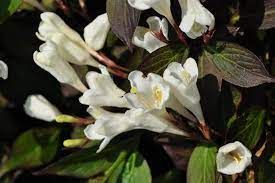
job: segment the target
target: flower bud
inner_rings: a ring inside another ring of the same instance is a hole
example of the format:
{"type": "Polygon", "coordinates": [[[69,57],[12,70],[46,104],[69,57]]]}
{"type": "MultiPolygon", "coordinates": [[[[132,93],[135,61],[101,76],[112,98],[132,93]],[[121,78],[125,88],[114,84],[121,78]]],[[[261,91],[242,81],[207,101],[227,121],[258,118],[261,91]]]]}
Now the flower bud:
{"type": "Polygon", "coordinates": [[[61,114],[59,110],[53,105],[44,97],[41,95],[29,95],[24,105],[24,109],[27,114],[31,117],[42,120],[50,122],[55,120],[56,116],[60,115],[61,114]]]}

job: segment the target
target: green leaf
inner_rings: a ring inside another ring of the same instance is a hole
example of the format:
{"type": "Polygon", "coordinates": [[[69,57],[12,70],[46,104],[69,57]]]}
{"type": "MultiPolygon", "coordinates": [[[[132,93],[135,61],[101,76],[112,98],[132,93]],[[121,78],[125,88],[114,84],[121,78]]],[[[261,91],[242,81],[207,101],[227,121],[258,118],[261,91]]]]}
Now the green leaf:
{"type": "Polygon", "coordinates": [[[43,165],[51,161],[55,156],[57,152],[59,145],[59,140],[60,130],[56,128],[36,128],[28,131],[19,136],[16,140],[12,148],[11,154],[9,158],[3,165],[0,170],[0,176],[12,170],[17,169],[26,169],[35,167],[43,165]]]}
{"type": "Polygon", "coordinates": [[[131,140],[124,141],[116,145],[110,146],[101,152],[96,154],[97,147],[88,148],[72,154],[67,156],[53,164],[40,171],[35,174],[39,175],[50,174],[62,176],[70,176],[80,178],[90,178],[102,174],[106,175],[105,180],[122,161],[127,158],[130,152],[135,148],[136,144],[136,140],[130,139],[131,140]]]}
{"type": "Polygon", "coordinates": [[[0,3],[0,23],[1,23],[7,18],[13,14],[20,6],[22,4],[22,0],[1,0],[0,3]]]}
{"type": "Polygon", "coordinates": [[[133,47],[132,42],[132,38],[136,27],[137,27],[139,20],[141,12],[141,11],[136,9],[132,7],[128,4],[128,0],[108,0],[106,6],[108,16],[111,26],[112,31],[117,35],[119,39],[120,39],[128,46],[131,51],[133,47]]]}
{"type": "Polygon", "coordinates": [[[189,48],[188,48],[181,44],[168,44],[170,45],[161,48],[155,51],[146,57],[140,67],[140,68],[144,73],[148,73],[153,72],[153,73],[162,74],[168,65],[172,62],[186,62],[184,61],[188,58],[189,52],[189,48]]]}
{"type": "Polygon", "coordinates": [[[216,172],[216,157],[217,149],[215,146],[206,144],[202,144],[197,146],[193,152],[189,161],[187,172],[187,183],[213,183],[215,182],[216,172]]]}
{"type": "Polygon", "coordinates": [[[265,83],[269,83],[274,82],[274,79],[270,76],[261,60],[254,54],[248,50],[236,44],[224,42],[217,42],[215,46],[209,46],[205,48],[202,55],[199,60],[200,61],[199,65],[200,71],[200,77],[203,77],[208,74],[212,74],[216,76],[220,87],[223,79],[228,82],[238,86],[245,87],[251,87],[259,85],[265,83]]]}
{"type": "Polygon", "coordinates": [[[122,178],[122,183],[151,183],[152,181],[151,172],[150,174],[150,169],[146,161],[140,153],[136,152],[135,152],[131,154],[126,163],[123,171],[122,178]]]}
{"type": "Polygon", "coordinates": [[[244,145],[250,149],[254,148],[258,142],[262,134],[264,129],[264,125],[266,118],[266,112],[264,109],[256,108],[258,107],[253,107],[246,112],[239,118],[234,122],[229,131],[228,139],[232,141],[237,141],[235,140],[241,141],[244,145]]]}

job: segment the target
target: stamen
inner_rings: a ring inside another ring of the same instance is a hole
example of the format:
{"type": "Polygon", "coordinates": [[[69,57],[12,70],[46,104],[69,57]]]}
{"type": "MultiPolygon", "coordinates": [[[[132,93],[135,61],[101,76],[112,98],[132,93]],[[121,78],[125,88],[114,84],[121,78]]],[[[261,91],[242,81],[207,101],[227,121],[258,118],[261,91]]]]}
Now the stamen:
{"type": "Polygon", "coordinates": [[[233,151],[228,154],[232,157],[233,160],[234,158],[234,161],[238,162],[236,163],[240,163],[240,162],[243,158],[243,157],[240,153],[233,151]]]}

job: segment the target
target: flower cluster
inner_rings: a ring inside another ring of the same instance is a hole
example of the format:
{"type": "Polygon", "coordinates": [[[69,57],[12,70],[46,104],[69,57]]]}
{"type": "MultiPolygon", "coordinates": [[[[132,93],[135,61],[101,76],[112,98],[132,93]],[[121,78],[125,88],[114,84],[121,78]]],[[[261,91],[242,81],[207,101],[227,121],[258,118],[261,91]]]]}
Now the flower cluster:
{"type": "Polygon", "coordinates": [[[188,58],[183,66],[179,63],[171,63],[165,71],[163,77],[153,73],[149,73],[146,78],[141,71],[133,71],[129,74],[128,79],[131,85],[131,91],[127,93],[117,87],[105,67],[100,66],[101,74],[93,71],[88,73],[86,78],[90,89],[86,91],[80,99],[81,103],[89,106],[88,111],[96,120],[94,124],[89,125],[84,131],[87,137],[92,140],[103,140],[98,152],[102,150],[109,142],[114,137],[124,132],[136,129],[144,129],[160,133],[165,132],[181,135],[189,136],[189,134],[177,128],[170,121],[171,117],[165,108],[170,108],[189,119],[194,120],[194,118],[187,110],[191,111],[202,124],[204,120],[200,104],[200,96],[196,84],[198,73],[197,63],[193,58],[188,58]],[[124,113],[113,113],[102,109],[106,106],[117,107],[129,109],[124,113]]]}
{"type": "Polygon", "coordinates": [[[33,57],[36,64],[53,75],[59,82],[69,84],[71,85],[80,91],[84,92],[86,88],[80,80],[78,76],[74,70],[71,64],[82,65],[87,65],[95,67],[99,67],[100,64],[91,56],[90,52],[101,49],[104,45],[106,38],[110,28],[110,25],[106,14],[100,15],[92,22],[84,28],[84,41],[79,34],[68,26],[59,16],[54,13],[50,12],[46,12],[41,14],[41,18],[42,20],[39,26],[37,36],[41,40],[46,42],[40,46],[39,50],[34,53],[33,57]]]}
{"type": "MultiPolygon", "coordinates": [[[[55,77],[59,82],[69,84],[83,93],[79,99],[80,103],[88,106],[87,112],[96,120],[92,123],[85,123],[86,127],[84,133],[89,140],[102,140],[97,152],[102,151],[112,139],[122,133],[137,129],[143,129],[159,133],[168,133],[190,137],[189,133],[179,128],[173,124],[173,117],[168,112],[168,107],[191,121],[198,124],[204,134],[205,121],[200,102],[200,94],[197,87],[198,69],[196,61],[192,58],[188,58],[183,64],[176,62],[170,63],[161,76],[152,72],[146,76],[140,71],[136,70],[129,73],[128,77],[131,87],[130,91],[124,91],[116,85],[109,72],[116,73],[111,67],[105,67],[101,62],[108,66],[109,60],[105,60],[97,51],[103,48],[107,35],[110,29],[110,24],[106,13],[99,16],[92,22],[84,28],[84,39],[75,31],[68,26],[59,16],[53,13],[47,12],[41,14],[41,22],[36,36],[44,42],[33,55],[35,63],[55,77]],[[86,78],[87,88],[73,68],[73,64],[80,65],[87,65],[97,68],[102,72],[91,71],[87,73],[86,78]],[[117,107],[126,112],[113,112],[105,107],[117,107]]],[[[149,28],[137,26],[132,39],[133,44],[146,50],[151,53],[168,44],[169,40],[168,33],[168,21],[177,31],[183,31],[190,39],[196,39],[214,28],[216,18],[197,0],[178,0],[182,11],[181,23],[177,27],[170,9],[170,0],[127,0],[131,6],[140,10],[153,9],[166,18],[160,18],[155,16],[149,17],[147,21],[149,28]]],[[[240,173],[251,164],[251,152],[240,142],[228,143],[220,148],[217,154],[216,161],[218,171],[225,174],[231,174],[240,173]]],[[[25,111],[29,116],[46,121],[60,121],[64,120],[71,122],[80,120],[63,114],[41,95],[33,95],[28,97],[24,106],[25,111]]],[[[7,67],[0,61],[0,77],[7,78],[7,67]]],[[[72,142],[66,141],[65,145],[69,146],[72,142]]],[[[209,140],[207,132],[204,136],[209,140]]],[[[77,139],[74,143],[82,140],[77,139]]],[[[112,65],[116,68],[122,68],[112,65]]]]}

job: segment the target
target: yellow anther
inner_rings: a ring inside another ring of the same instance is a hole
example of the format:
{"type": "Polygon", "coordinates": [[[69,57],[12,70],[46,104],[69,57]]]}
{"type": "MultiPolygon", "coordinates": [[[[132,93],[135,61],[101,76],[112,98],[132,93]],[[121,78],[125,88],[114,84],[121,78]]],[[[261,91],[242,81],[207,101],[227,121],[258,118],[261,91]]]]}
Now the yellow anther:
{"type": "Polygon", "coordinates": [[[235,161],[238,163],[240,163],[240,162],[243,158],[243,157],[240,153],[232,151],[232,152],[229,153],[229,154],[234,160],[235,161]]]}
{"type": "Polygon", "coordinates": [[[136,87],[132,87],[130,91],[131,93],[136,94],[138,92],[136,87]]]}

